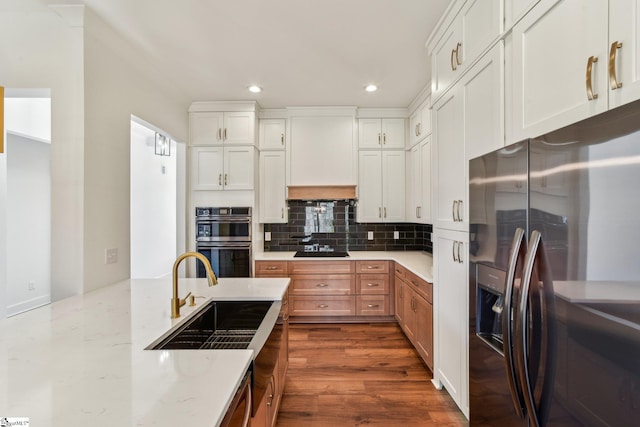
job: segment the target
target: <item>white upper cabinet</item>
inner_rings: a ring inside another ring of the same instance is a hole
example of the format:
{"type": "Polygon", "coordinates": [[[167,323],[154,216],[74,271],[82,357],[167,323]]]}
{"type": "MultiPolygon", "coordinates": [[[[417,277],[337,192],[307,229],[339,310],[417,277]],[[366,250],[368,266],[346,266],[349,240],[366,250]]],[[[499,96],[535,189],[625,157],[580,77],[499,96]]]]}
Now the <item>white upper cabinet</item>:
{"type": "Polygon", "coordinates": [[[225,144],[250,145],[255,144],[255,113],[251,112],[225,112],[224,115],[223,139],[225,144]]]}
{"type": "Polygon", "coordinates": [[[538,0],[505,0],[504,8],[505,7],[504,13],[505,17],[505,30],[508,30],[533,7],[540,1],[538,0]]]}
{"type": "Polygon", "coordinates": [[[224,144],[245,145],[255,145],[255,112],[203,112],[199,111],[190,113],[190,145],[220,145],[224,144]]]}
{"type": "Polygon", "coordinates": [[[608,23],[608,0],[595,0],[586,2],[582,0],[543,0],[514,26],[512,34],[513,62],[508,68],[512,73],[513,124],[508,143],[540,135],[604,111],[608,108],[608,23]]]}
{"type": "Polygon", "coordinates": [[[411,222],[431,224],[431,138],[427,137],[422,143],[413,147],[407,156],[408,160],[408,174],[407,203],[408,209],[406,213],[406,219],[411,222]]]}
{"type": "Polygon", "coordinates": [[[284,150],[286,143],[286,119],[262,119],[260,122],[260,129],[259,142],[260,150],[284,150]]]}
{"type": "Polygon", "coordinates": [[[254,186],[254,147],[244,146],[246,147],[191,147],[191,174],[190,189],[195,190],[252,190],[254,186]]]}
{"type": "Polygon", "coordinates": [[[287,218],[286,188],[285,173],[285,151],[265,151],[260,153],[260,223],[287,223],[287,218]]]}
{"type": "Polygon", "coordinates": [[[190,145],[211,145],[222,144],[223,114],[222,112],[199,112],[190,114],[190,145]]]}
{"type": "Polygon", "coordinates": [[[500,35],[503,29],[503,19],[504,13],[502,0],[468,0],[455,16],[448,27],[434,37],[435,46],[431,49],[432,65],[432,96],[434,103],[449,88],[500,35]]]}
{"type": "Polygon", "coordinates": [[[640,0],[611,0],[609,4],[609,59],[612,70],[609,74],[609,109],[635,100],[640,99],[640,0]]]}
{"type": "Polygon", "coordinates": [[[428,97],[427,100],[416,109],[410,117],[409,122],[409,146],[406,148],[411,148],[421,141],[427,136],[431,134],[431,97],[428,97]]]}
{"type": "Polygon", "coordinates": [[[359,119],[359,149],[392,149],[403,148],[405,144],[405,120],[401,118],[386,119],[368,118],[366,119],[359,119]]]}
{"type": "Polygon", "coordinates": [[[405,152],[401,150],[386,151],[378,150],[362,150],[359,154],[359,174],[358,193],[359,197],[357,213],[359,222],[394,222],[405,221],[405,152]]]}
{"type": "Polygon", "coordinates": [[[438,227],[463,231],[465,224],[464,210],[466,206],[466,173],[464,147],[464,120],[463,116],[464,108],[460,87],[456,85],[449,91],[433,107],[434,119],[434,139],[436,143],[436,177],[434,185],[436,193],[436,210],[434,220],[434,226],[438,227]]]}
{"type": "Polygon", "coordinates": [[[504,43],[500,41],[476,63],[462,79],[460,84],[463,92],[464,113],[465,155],[467,160],[489,153],[503,147],[505,143],[504,124],[504,43]]]}

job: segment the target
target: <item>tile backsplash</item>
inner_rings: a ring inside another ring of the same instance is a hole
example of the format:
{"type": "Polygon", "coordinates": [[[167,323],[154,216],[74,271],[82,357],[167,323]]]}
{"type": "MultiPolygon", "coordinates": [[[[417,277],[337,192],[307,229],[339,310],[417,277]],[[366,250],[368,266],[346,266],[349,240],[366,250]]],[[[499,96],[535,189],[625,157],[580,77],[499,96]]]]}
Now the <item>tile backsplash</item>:
{"type": "MultiPolygon", "coordinates": [[[[328,245],[336,250],[369,251],[400,250],[422,250],[432,253],[431,235],[432,231],[432,225],[407,223],[355,223],[357,204],[353,201],[332,201],[333,221],[333,232],[315,232],[309,233],[309,224],[314,222],[308,216],[315,210],[309,208],[319,206],[318,202],[296,201],[289,201],[289,222],[285,224],[264,224],[264,232],[271,232],[271,241],[264,241],[264,251],[292,251],[303,250],[305,245],[313,244],[328,245]],[[373,232],[373,240],[368,240],[368,232],[373,232]],[[394,232],[398,232],[398,239],[394,239],[394,232]]],[[[324,222],[331,221],[324,217],[324,222]]]]}

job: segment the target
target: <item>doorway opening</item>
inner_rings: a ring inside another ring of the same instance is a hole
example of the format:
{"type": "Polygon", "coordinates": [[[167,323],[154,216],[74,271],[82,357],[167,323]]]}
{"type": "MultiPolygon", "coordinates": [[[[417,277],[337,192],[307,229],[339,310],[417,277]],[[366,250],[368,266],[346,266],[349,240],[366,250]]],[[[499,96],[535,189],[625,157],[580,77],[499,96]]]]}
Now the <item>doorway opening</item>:
{"type": "Polygon", "coordinates": [[[131,122],[130,175],[130,203],[131,279],[159,278],[169,275],[178,252],[184,250],[184,237],[185,175],[184,156],[186,147],[181,143],[176,142],[168,133],[132,115],[131,122]]]}
{"type": "Polygon", "coordinates": [[[7,317],[51,303],[51,300],[51,156],[51,98],[49,89],[5,89],[5,117],[6,141],[4,158],[0,165],[3,170],[0,174],[0,186],[6,200],[3,215],[5,223],[4,232],[0,232],[6,251],[6,275],[0,279],[4,284],[7,317]]]}

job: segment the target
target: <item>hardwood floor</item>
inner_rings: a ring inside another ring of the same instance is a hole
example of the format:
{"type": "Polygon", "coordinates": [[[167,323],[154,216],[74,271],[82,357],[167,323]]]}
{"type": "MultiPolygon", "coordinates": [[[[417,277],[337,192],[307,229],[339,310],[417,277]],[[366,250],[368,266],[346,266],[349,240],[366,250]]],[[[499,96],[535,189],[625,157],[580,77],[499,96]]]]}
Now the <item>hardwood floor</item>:
{"type": "Polygon", "coordinates": [[[432,374],[406,339],[398,324],[291,324],[290,329],[290,359],[285,388],[276,427],[393,426],[465,426],[469,423],[446,392],[436,390],[431,383],[432,374]]]}

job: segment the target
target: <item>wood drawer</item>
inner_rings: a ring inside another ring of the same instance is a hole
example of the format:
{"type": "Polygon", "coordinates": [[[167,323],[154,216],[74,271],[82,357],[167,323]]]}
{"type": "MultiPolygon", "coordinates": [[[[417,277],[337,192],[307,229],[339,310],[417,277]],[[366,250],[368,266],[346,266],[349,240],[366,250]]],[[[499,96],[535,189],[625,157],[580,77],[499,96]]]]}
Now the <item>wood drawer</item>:
{"type": "Polygon", "coordinates": [[[293,261],[288,263],[288,271],[290,275],[297,274],[353,274],[355,270],[354,262],[350,261],[293,261]]]}
{"type": "Polygon", "coordinates": [[[394,275],[404,280],[408,272],[403,266],[399,264],[394,262],[394,275]]]}
{"type": "Polygon", "coordinates": [[[359,273],[385,273],[385,274],[389,273],[389,266],[390,262],[382,260],[372,260],[368,261],[356,261],[356,272],[359,273]]]}
{"type": "Polygon", "coordinates": [[[432,284],[423,280],[413,273],[407,270],[405,279],[406,283],[413,287],[416,292],[425,298],[428,302],[432,303],[433,301],[432,294],[433,296],[432,288],[432,284]]]}
{"type": "Polygon", "coordinates": [[[357,277],[357,294],[366,294],[371,295],[380,294],[389,295],[390,283],[389,274],[359,274],[357,277]]]}
{"type": "Polygon", "coordinates": [[[353,274],[327,274],[305,275],[298,274],[291,277],[291,292],[295,295],[350,295],[355,293],[355,282],[353,274]]]}
{"type": "Polygon", "coordinates": [[[385,295],[358,295],[356,298],[356,314],[364,316],[371,315],[390,315],[390,298],[385,295]]]}
{"type": "Polygon", "coordinates": [[[258,277],[272,276],[273,277],[288,277],[287,261],[255,261],[255,276],[258,277]]]}
{"type": "Polygon", "coordinates": [[[344,316],[355,315],[355,296],[308,296],[290,295],[290,315],[295,316],[344,316]]]}

